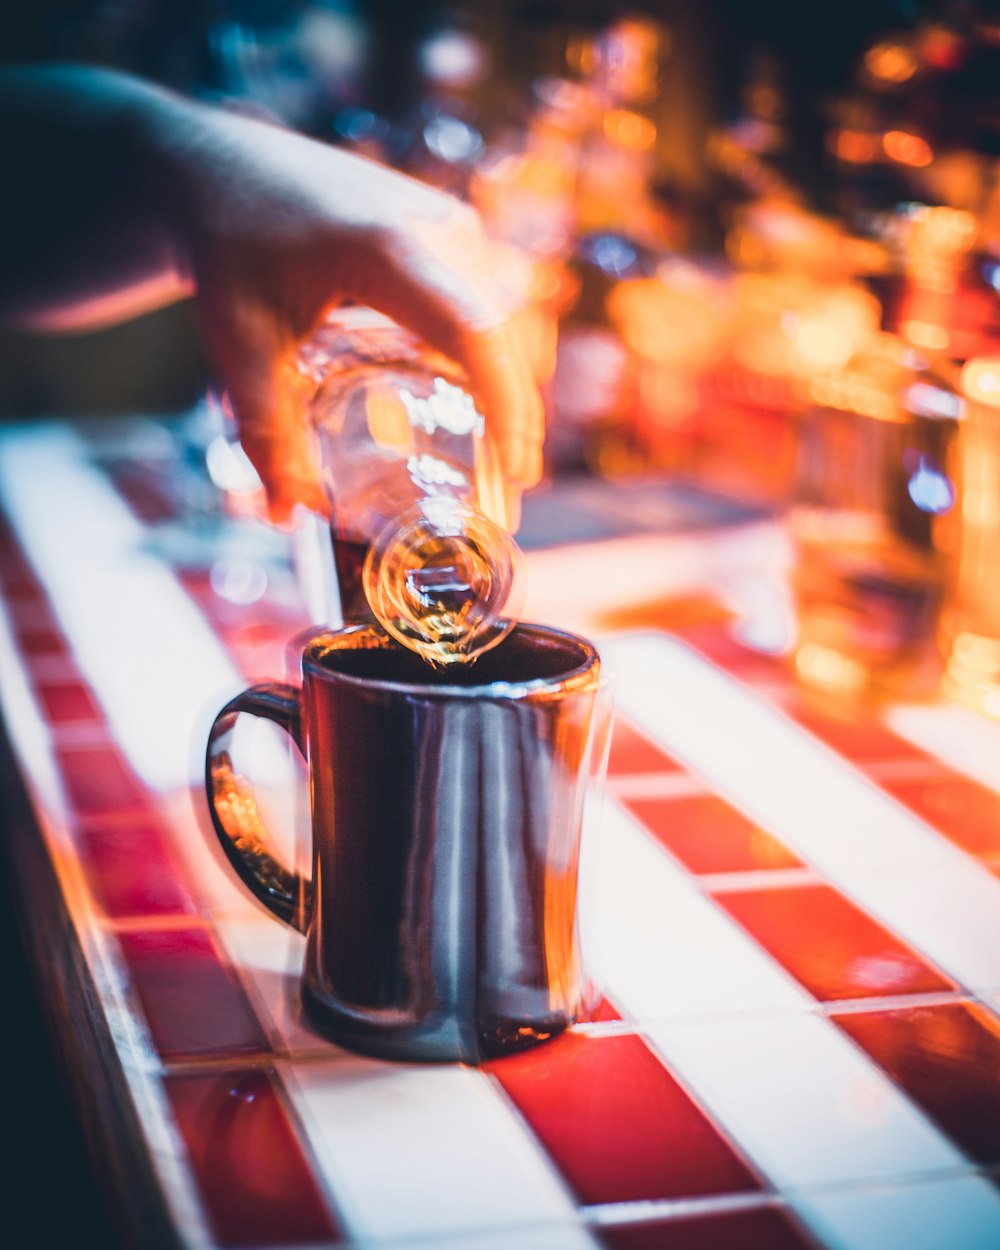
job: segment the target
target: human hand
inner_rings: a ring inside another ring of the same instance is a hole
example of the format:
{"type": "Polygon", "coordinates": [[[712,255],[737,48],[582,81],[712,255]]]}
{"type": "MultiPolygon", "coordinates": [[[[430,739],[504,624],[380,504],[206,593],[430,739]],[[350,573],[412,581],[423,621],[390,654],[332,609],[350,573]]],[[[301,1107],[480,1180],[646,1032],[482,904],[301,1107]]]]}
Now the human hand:
{"type": "Polygon", "coordinates": [[[540,478],[543,423],[541,401],[513,322],[508,318],[490,278],[488,244],[477,216],[463,204],[399,173],[343,151],[252,119],[184,104],[182,121],[156,117],[152,135],[171,172],[170,204],[194,286],[206,350],[232,402],[242,444],[263,482],[272,520],[284,520],[297,502],[322,512],[326,507],[296,394],[287,383],[289,357],[334,306],[343,303],[367,304],[390,316],[464,367],[498,449],[513,497],[540,478]]]}

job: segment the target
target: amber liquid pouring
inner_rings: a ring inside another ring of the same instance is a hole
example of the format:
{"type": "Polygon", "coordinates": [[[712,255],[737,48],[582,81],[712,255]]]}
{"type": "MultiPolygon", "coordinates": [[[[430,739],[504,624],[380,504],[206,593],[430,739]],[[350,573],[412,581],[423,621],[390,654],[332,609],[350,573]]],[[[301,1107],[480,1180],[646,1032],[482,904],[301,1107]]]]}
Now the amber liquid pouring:
{"type": "MultiPolygon", "coordinates": [[[[429,665],[436,667],[453,667],[472,663],[476,655],[470,655],[470,648],[481,621],[483,609],[477,595],[476,584],[484,585],[486,561],[472,543],[460,550],[454,539],[446,538],[439,541],[424,541],[410,568],[401,566],[393,572],[404,582],[405,604],[398,602],[391,614],[392,621],[412,649],[429,665]]],[[[365,542],[342,537],[331,526],[331,537],[345,625],[376,619],[364,590],[363,574],[368,548],[365,542]]]]}

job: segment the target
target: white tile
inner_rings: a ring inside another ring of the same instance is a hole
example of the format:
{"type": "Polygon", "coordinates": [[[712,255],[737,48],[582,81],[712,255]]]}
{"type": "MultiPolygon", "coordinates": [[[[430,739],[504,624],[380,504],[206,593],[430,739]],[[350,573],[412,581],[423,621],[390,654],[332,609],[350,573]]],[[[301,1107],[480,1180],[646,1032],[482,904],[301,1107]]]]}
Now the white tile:
{"type": "Polygon", "coordinates": [[[768,1020],[746,1018],[696,1023],[656,1024],[649,1029],[650,1040],[697,1098],[779,1189],[835,1184],[935,1170],[962,1170],[968,1163],[876,1065],[828,1020],[818,1015],[799,1015],[768,1020]]]}
{"type": "MultiPolygon", "coordinates": [[[[575,1206],[536,1140],[484,1074],[462,1066],[390,1064],[354,1056],[330,1062],[278,1064],[331,1191],[332,1199],[345,1218],[350,1236],[377,1242],[397,1238],[444,1238],[455,1235],[515,1233],[539,1225],[551,1225],[555,1234],[575,1220],[575,1206]]],[[[583,1233],[573,1246],[590,1245],[583,1233]]]]}
{"type": "Polygon", "coordinates": [[[964,775],[995,791],[1000,792],[1000,771],[996,765],[1000,755],[1000,723],[966,708],[945,703],[928,705],[903,705],[888,709],[886,720],[893,731],[964,775]]]}
{"type": "Polygon", "coordinates": [[[829,1250],[979,1250],[996,1250],[1000,1243],[1000,1191],[979,1177],[965,1176],[942,1179],[924,1179],[915,1184],[895,1187],[866,1187],[848,1191],[794,1195],[793,1206],[829,1250]]]}
{"type": "Polygon", "coordinates": [[[672,753],[683,759],[717,791],[847,894],[858,899],[879,918],[963,985],[1000,985],[1000,881],[850,765],[759,698],[667,636],[638,634],[614,642],[619,706],[641,725],[652,728],[672,753]],[[940,902],[915,906],[912,892],[890,868],[903,868],[941,881],[940,902]],[[939,911],[962,917],[955,925],[933,921],[939,911]]]}
{"type": "Polygon", "coordinates": [[[16,529],[47,590],[82,671],[103,708],[115,736],[138,774],[151,787],[168,791],[187,784],[191,775],[191,736],[194,720],[204,706],[221,706],[219,692],[233,688],[239,679],[230,659],[196,607],[168,569],[144,548],[145,530],[100,472],[87,463],[84,442],[65,426],[42,424],[5,431],[0,439],[0,491],[16,529]]]}
{"type": "Polygon", "coordinates": [[[842,883],[845,891],[865,910],[904,937],[913,946],[971,990],[1000,988],[1000,882],[977,862],[969,859],[935,867],[904,867],[877,872],[857,871],[842,883]]]}
{"type": "Polygon", "coordinates": [[[697,889],[688,875],[614,802],[605,806],[598,893],[596,975],[615,1001],[638,1022],[744,1011],[802,1011],[815,1001],[719,907],[697,889]]]}

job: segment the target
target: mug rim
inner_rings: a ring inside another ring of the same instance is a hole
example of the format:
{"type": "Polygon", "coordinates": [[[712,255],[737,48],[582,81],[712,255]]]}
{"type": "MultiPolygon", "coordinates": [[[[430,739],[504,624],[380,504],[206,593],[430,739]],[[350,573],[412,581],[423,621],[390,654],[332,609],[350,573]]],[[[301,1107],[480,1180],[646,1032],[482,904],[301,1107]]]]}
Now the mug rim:
{"type": "Polygon", "coordinates": [[[510,633],[524,632],[567,643],[579,650],[581,661],[553,677],[539,677],[516,681],[488,681],[470,685],[449,683],[425,684],[414,681],[362,676],[332,670],[322,665],[314,654],[324,638],[348,637],[368,633],[382,646],[393,651],[408,652],[408,648],[375,623],[362,622],[341,628],[312,628],[294,641],[300,649],[302,670],[322,680],[343,682],[353,686],[428,698],[514,700],[532,696],[562,697],[577,690],[586,689],[601,678],[601,659],[597,648],[587,639],[570,631],[531,622],[518,622],[510,633]]]}

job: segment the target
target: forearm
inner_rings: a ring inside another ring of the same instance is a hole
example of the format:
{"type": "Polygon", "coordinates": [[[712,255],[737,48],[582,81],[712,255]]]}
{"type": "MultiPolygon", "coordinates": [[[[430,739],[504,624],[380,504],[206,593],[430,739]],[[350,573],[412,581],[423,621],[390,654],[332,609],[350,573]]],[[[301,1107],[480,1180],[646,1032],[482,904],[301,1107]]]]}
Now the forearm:
{"type": "Polygon", "coordinates": [[[192,105],[124,74],[79,66],[26,66],[0,70],[0,162],[6,186],[0,201],[0,321],[47,328],[81,327],[115,320],[178,299],[192,290],[184,240],[178,224],[168,170],[159,162],[149,133],[168,128],[172,112],[182,113],[192,105]]]}

